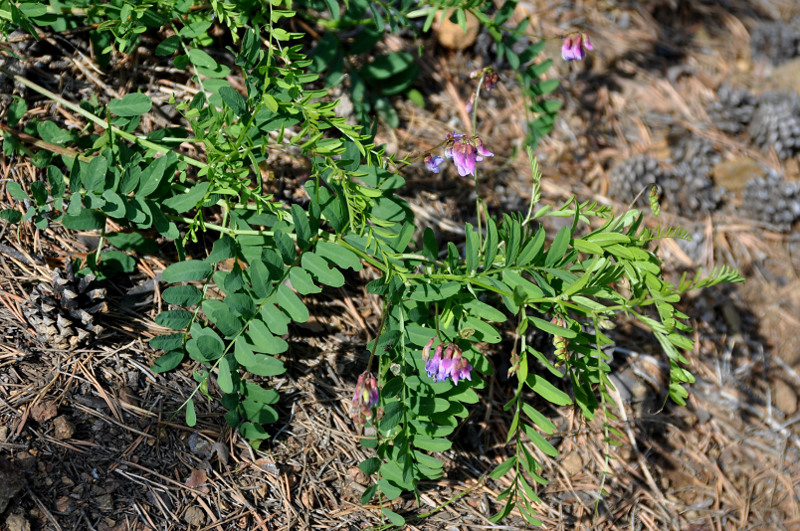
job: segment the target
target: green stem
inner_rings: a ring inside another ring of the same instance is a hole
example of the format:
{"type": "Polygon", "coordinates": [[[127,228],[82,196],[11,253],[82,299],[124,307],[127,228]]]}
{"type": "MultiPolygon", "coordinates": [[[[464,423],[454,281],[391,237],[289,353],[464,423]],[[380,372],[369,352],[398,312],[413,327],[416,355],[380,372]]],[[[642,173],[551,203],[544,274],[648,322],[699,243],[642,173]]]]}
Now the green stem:
{"type": "MultiPolygon", "coordinates": [[[[160,153],[165,154],[174,151],[168,148],[136,135],[124,131],[115,126],[110,126],[105,120],[73,103],[46,89],[20,75],[11,72],[4,68],[0,67],[0,71],[21,84],[42,95],[58,103],[64,107],[74,112],[79,114],[103,129],[107,129],[110,127],[115,134],[129,141],[136,143],[145,148],[154,150],[160,153]]],[[[181,160],[189,164],[202,169],[209,166],[205,163],[182,154],[175,152],[181,160]]]]}

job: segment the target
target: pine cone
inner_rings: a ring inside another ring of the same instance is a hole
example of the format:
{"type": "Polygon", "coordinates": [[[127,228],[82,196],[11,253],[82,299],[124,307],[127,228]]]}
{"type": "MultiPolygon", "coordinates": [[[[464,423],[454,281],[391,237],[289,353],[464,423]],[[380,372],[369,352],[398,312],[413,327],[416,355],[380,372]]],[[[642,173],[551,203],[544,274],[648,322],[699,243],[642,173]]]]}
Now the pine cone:
{"type": "Polygon", "coordinates": [[[750,43],[753,57],[766,59],[776,65],[792,59],[800,55],[800,27],[796,24],[789,24],[779,21],[765,22],[759,24],[751,30],[750,43]]]}
{"type": "Polygon", "coordinates": [[[641,197],[646,201],[648,192],[647,187],[655,183],[663,186],[664,182],[669,178],[669,174],[663,169],[660,162],[652,157],[639,155],[632,157],[621,162],[610,171],[609,178],[610,189],[609,194],[617,200],[628,203],[642,193],[641,197]]]}
{"type": "Polygon", "coordinates": [[[769,92],[764,95],[749,127],[748,132],[754,143],[762,149],[773,147],[780,158],[785,159],[789,158],[800,150],[800,98],[796,93],[776,92],[769,92]]]}
{"type": "Polygon", "coordinates": [[[731,85],[725,83],[717,91],[717,101],[712,101],[707,105],[706,110],[711,120],[719,130],[733,134],[737,134],[744,130],[751,121],[757,106],[757,101],[754,95],[747,89],[733,89],[731,85]]]}
{"type": "Polygon", "coordinates": [[[714,148],[713,144],[703,137],[690,134],[682,134],[673,148],[671,162],[675,165],[672,174],[672,178],[666,180],[663,184],[667,201],[684,216],[691,217],[698,212],[706,214],[712,212],[717,209],[724,195],[721,189],[716,188],[710,176],[713,166],[722,161],[722,156],[714,148]]]}
{"type": "Polygon", "coordinates": [[[92,285],[96,277],[92,273],[76,279],[72,264],[68,262],[63,273],[57,269],[52,272],[52,283],[41,283],[34,287],[31,293],[32,306],[26,308],[25,315],[31,325],[35,330],[40,341],[56,348],[73,348],[82,344],[102,332],[103,327],[95,322],[95,316],[109,310],[105,300],[106,290],[92,285]]]}
{"type": "Polygon", "coordinates": [[[800,183],[786,181],[782,175],[772,170],[768,170],[765,176],[754,178],[748,181],[743,192],[743,206],[746,213],[753,219],[773,225],[777,230],[784,232],[790,231],[794,222],[800,219],[800,183]]]}

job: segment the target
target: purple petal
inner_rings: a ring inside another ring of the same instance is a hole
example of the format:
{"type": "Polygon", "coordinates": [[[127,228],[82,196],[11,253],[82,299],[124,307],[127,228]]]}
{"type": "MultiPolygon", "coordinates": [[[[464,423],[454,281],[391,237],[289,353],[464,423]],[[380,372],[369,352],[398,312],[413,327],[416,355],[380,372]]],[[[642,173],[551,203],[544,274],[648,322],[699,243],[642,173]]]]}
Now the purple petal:
{"type": "Polygon", "coordinates": [[[590,43],[589,36],[586,34],[582,34],[583,44],[584,47],[588,50],[593,51],[594,47],[591,42],[590,43]]]}
{"type": "Polygon", "coordinates": [[[572,37],[568,37],[564,41],[561,51],[562,51],[562,58],[567,61],[575,59],[573,54],[572,43],[572,37]]]}
{"type": "Polygon", "coordinates": [[[583,60],[586,55],[584,48],[581,46],[581,42],[580,37],[573,42],[572,49],[574,59],[579,60],[583,60]]]}
{"type": "Polygon", "coordinates": [[[463,142],[458,142],[453,149],[453,160],[460,176],[465,176],[470,174],[474,174],[475,169],[476,155],[473,147],[470,145],[463,142]]]}
{"type": "Polygon", "coordinates": [[[477,139],[476,140],[476,150],[479,155],[483,157],[491,157],[495,155],[487,149],[479,138],[477,139]]]}
{"type": "Polygon", "coordinates": [[[425,368],[427,373],[430,378],[434,378],[439,371],[441,360],[440,356],[435,356],[427,362],[425,368]]]}
{"type": "Polygon", "coordinates": [[[439,167],[444,160],[442,157],[428,154],[424,159],[426,166],[428,170],[434,173],[439,173],[440,170],[439,167]]]}
{"type": "Polygon", "coordinates": [[[452,369],[453,363],[453,359],[443,359],[440,365],[439,364],[439,369],[436,377],[436,381],[439,382],[444,381],[450,374],[452,369]]]}

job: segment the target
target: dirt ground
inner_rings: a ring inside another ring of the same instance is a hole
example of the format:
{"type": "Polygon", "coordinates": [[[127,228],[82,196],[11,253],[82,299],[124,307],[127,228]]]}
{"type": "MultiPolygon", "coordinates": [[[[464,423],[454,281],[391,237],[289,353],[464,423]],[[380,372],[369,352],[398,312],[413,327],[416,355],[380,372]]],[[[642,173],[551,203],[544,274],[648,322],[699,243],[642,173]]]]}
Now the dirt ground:
{"type": "MultiPolygon", "coordinates": [[[[722,265],[737,267],[747,282],[693,293],[681,303],[695,328],[695,349],[687,354],[697,379],[685,409],[665,402],[665,359],[646,332],[624,322],[616,329],[615,374],[624,444],[607,449],[599,419],[586,424],[573,411],[536,403],[559,428],[550,441],[560,450],[556,460],[539,453],[548,485],[539,488],[539,513],[545,529],[661,530],[800,529],[800,345],[800,197],[779,193],[774,181],[751,181],[772,172],[788,190],[798,182],[799,149],[780,157],[795,135],[779,126],[793,121],[792,113],[764,119],[765,137],[754,126],[728,127],[718,119],[744,107],[722,94],[727,90],[749,90],[756,107],[776,92],[800,93],[800,6],[790,0],[521,2],[514,17],[529,17],[535,35],[559,35],[576,23],[587,30],[596,48],[583,63],[563,63],[557,38],[545,47],[555,64],[546,75],[563,80],[556,97],[565,103],[553,131],[538,147],[545,203],[558,203],[573,195],[622,208],[632,199],[618,193],[642,174],[625,161],[650,158],[666,192],[660,224],[678,223],[694,235],[692,244],[665,241],[659,250],[671,275],[722,265]]],[[[33,324],[56,270],[66,279],[65,263],[91,252],[97,237],[52,226],[43,230],[0,222],[0,478],[0,502],[12,495],[0,523],[7,530],[250,529],[360,529],[381,526],[380,507],[359,503],[369,481],[356,467],[370,453],[358,444],[358,434],[349,417],[349,400],[366,357],[365,348],[380,320],[379,305],[363,288],[370,272],[343,289],[326,291],[311,301],[313,320],[290,330],[286,374],[270,383],[281,393],[279,422],[269,427],[271,438],[256,452],[228,428],[218,403],[198,404],[198,425],[189,429],[174,412],[194,388],[191,365],[159,376],[148,370],[156,356],[146,341],[161,331],[152,319],[160,310],[158,275],[172,260],[160,251],[138,257],[136,272],[103,284],[105,305],[87,341],[72,345],[41,342],[33,324]]],[[[502,507],[493,500],[508,482],[485,477],[511,450],[504,443],[510,416],[501,409],[514,390],[495,377],[454,436],[454,448],[445,453],[446,478],[421,486],[419,500],[399,498],[391,508],[407,517],[409,529],[521,529],[524,522],[514,514],[500,526],[487,519],[502,507]]],[[[462,128],[470,89],[469,72],[494,60],[482,37],[461,52],[444,47],[430,34],[420,61],[425,110],[398,98],[401,127],[381,130],[378,140],[401,154],[436,146],[448,131],[462,128]]],[[[167,93],[167,76],[131,67],[147,64],[148,56],[118,57],[101,76],[87,66],[92,50],[78,31],[67,38],[81,54],[66,52],[60,40],[47,39],[35,44],[17,35],[30,74],[74,102],[96,93],[101,101],[140,89],[159,97],[167,93]]],[[[493,212],[525,208],[530,194],[530,168],[518,142],[524,135],[523,101],[508,65],[499,64],[502,81],[479,112],[478,132],[495,155],[480,189],[493,212]]],[[[407,197],[418,217],[444,237],[456,239],[474,204],[474,186],[450,169],[435,177],[414,166],[405,170],[407,197]]],[[[24,156],[2,156],[0,178],[28,187],[42,173],[24,156]]],[[[31,97],[28,113],[82,126],[79,119],[53,103],[31,97]]],[[[416,43],[392,36],[383,46],[415,49],[416,43]]],[[[23,208],[2,187],[1,208],[23,208]]],[[[285,194],[299,188],[293,177],[277,179],[285,194]]],[[[156,127],[169,117],[158,115],[141,127],[156,127]]]]}

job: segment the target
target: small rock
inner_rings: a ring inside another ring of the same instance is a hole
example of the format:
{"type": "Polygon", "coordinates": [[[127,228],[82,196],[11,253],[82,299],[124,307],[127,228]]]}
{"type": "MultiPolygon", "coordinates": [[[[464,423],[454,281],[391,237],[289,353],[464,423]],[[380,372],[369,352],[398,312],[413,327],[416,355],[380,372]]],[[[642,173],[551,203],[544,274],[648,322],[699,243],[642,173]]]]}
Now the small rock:
{"type": "Polygon", "coordinates": [[[798,408],[798,398],[793,388],[781,379],[777,379],[773,382],[774,396],[774,403],[778,409],[788,416],[794,415],[798,408]]]}
{"type": "Polygon", "coordinates": [[[184,521],[191,526],[195,526],[199,527],[205,524],[205,514],[200,508],[196,506],[192,506],[187,509],[183,517],[184,521]]]}
{"type": "Polygon", "coordinates": [[[57,406],[55,402],[47,400],[39,402],[32,407],[30,411],[30,415],[32,419],[39,423],[44,422],[53,418],[57,415],[57,406]]]}
{"type": "Polygon", "coordinates": [[[778,90],[793,91],[800,93],[800,57],[786,62],[776,67],[772,72],[770,79],[770,85],[778,90]]]}
{"type": "Polygon", "coordinates": [[[212,444],[195,431],[188,438],[188,443],[190,451],[199,457],[205,460],[210,459],[213,454],[212,444]]]}
{"type": "Polygon", "coordinates": [[[0,426],[0,442],[6,442],[8,437],[8,432],[9,430],[7,426],[0,426]]]}
{"type": "Polygon", "coordinates": [[[443,15],[439,14],[439,22],[436,31],[437,39],[441,45],[447,48],[455,50],[463,50],[471,46],[476,40],[479,32],[480,26],[476,17],[467,11],[466,16],[466,32],[457,24],[450,21],[450,18],[453,14],[453,10],[448,10],[443,15]]]}
{"type": "Polygon", "coordinates": [[[97,508],[103,511],[112,511],[114,508],[113,497],[109,494],[104,494],[94,498],[94,502],[97,508]]]}
{"type": "Polygon", "coordinates": [[[63,514],[67,514],[73,511],[75,507],[75,502],[71,497],[67,496],[62,496],[58,498],[57,497],[55,506],[56,512],[63,514]]]}
{"type": "Polygon", "coordinates": [[[20,514],[12,514],[7,517],[5,523],[7,531],[30,531],[31,527],[30,523],[20,514]]]}
{"type": "Polygon", "coordinates": [[[568,475],[571,476],[577,475],[582,469],[584,465],[580,456],[576,452],[572,452],[567,454],[561,462],[561,466],[568,475]]]}
{"type": "Polygon", "coordinates": [[[0,458],[0,514],[4,511],[13,497],[21,490],[24,485],[24,480],[18,471],[18,468],[4,458],[0,458]]]}
{"type": "Polygon", "coordinates": [[[729,160],[723,161],[715,165],[712,169],[711,174],[715,184],[724,188],[732,192],[737,192],[743,190],[749,180],[763,173],[762,169],[756,161],[748,158],[729,160]]]}
{"type": "Polygon", "coordinates": [[[54,432],[55,438],[59,440],[66,440],[72,438],[75,432],[75,425],[67,419],[66,415],[60,415],[53,420],[54,432]]]}

